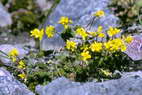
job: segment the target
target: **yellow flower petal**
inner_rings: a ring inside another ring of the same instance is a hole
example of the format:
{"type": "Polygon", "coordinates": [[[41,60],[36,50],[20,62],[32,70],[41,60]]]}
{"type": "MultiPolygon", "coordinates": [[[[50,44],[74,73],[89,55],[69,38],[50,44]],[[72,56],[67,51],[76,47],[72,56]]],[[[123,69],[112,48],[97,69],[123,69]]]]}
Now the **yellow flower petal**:
{"type": "Polygon", "coordinates": [[[81,54],[83,62],[84,61],[85,61],[91,58],[91,54],[90,56],[89,51],[83,51],[81,54]]]}
{"type": "Polygon", "coordinates": [[[51,26],[46,27],[46,31],[45,32],[48,38],[52,38],[54,36],[55,32],[55,27],[50,25],[51,26]]]}
{"type": "Polygon", "coordinates": [[[76,42],[67,40],[66,44],[66,48],[69,50],[74,51],[77,47],[77,46],[76,42]]]}

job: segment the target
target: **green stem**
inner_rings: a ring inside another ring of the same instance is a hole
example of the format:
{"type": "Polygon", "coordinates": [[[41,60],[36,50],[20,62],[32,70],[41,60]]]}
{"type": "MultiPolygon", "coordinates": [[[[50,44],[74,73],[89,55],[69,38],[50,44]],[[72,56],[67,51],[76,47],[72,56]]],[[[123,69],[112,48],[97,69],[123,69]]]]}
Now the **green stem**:
{"type": "Polygon", "coordinates": [[[11,58],[1,55],[0,56],[5,58],[9,59],[11,58]]]}
{"type": "Polygon", "coordinates": [[[35,44],[36,49],[42,50],[41,49],[40,44],[40,40],[35,39],[36,44],[35,42],[36,46],[35,44]]]}
{"type": "Polygon", "coordinates": [[[142,21],[140,17],[142,16],[141,14],[140,16],[140,9],[137,11],[139,12],[138,15],[138,19],[140,24],[142,25],[142,21]]]}
{"type": "Polygon", "coordinates": [[[2,51],[2,50],[0,50],[0,53],[4,54],[4,55],[0,55],[1,57],[7,58],[7,59],[11,59],[9,58],[8,54],[5,53],[5,52],[2,51]],[[4,55],[5,55],[5,56],[4,55]]]}
{"type": "Polygon", "coordinates": [[[138,19],[140,24],[142,25],[142,21],[140,17],[142,16],[142,15],[138,14],[138,19]]]}
{"type": "Polygon", "coordinates": [[[4,54],[4,55],[8,56],[8,54],[7,54],[1,50],[0,49],[0,53],[4,54]]]}

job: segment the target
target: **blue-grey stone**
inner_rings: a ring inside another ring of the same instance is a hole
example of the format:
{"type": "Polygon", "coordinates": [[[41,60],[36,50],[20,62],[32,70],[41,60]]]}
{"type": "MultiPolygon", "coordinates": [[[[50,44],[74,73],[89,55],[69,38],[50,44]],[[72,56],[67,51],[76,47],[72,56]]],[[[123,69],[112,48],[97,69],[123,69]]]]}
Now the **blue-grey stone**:
{"type": "MultiPolygon", "coordinates": [[[[84,27],[92,20],[92,14],[99,10],[104,10],[106,15],[103,17],[99,19],[96,19],[92,26],[90,30],[92,31],[93,30],[100,25],[101,25],[106,29],[110,26],[117,26],[117,24],[118,18],[113,15],[107,6],[109,4],[110,0],[61,0],[61,1],[55,9],[51,14],[44,25],[45,28],[48,25],[53,25],[55,26],[57,31],[60,32],[64,29],[63,28],[62,25],[57,24],[61,16],[66,16],[72,19],[73,21],[73,25],[80,25],[84,27]]],[[[43,50],[58,49],[62,48],[64,46],[64,42],[61,38],[61,37],[57,35],[53,38],[47,39],[49,38],[44,37],[41,43],[41,46],[43,50]]]]}
{"type": "Polygon", "coordinates": [[[137,60],[142,60],[142,35],[137,35],[133,36],[133,41],[129,44],[127,46],[127,50],[125,52],[131,59],[136,61],[137,60]]]}
{"type": "Polygon", "coordinates": [[[11,15],[5,10],[4,6],[0,3],[0,27],[4,27],[8,25],[11,25],[12,23],[11,15]]]}
{"type": "Polygon", "coordinates": [[[35,1],[39,8],[43,11],[49,10],[52,6],[54,1],[52,0],[35,0],[35,1]]]}
{"type": "Polygon", "coordinates": [[[43,86],[38,86],[37,85],[36,90],[39,94],[40,95],[142,95],[142,77],[142,72],[140,71],[136,72],[126,73],[124,73],[120,79],[106,81],[104,82],[88,82],[84,83],[74,82],[62,77],[55,80],[48,84],[49,85],[43,86]]]}
{"type": "Polygon", "coordinates": [[[25,87],[27,86],[21,83],[12,76],[8,71],[3,68],[0,68],[0,95],[36,95],[34,93],[27,89],[29,88],[25,87]]]}
{"type": "MultiPolygon", "coordinates": [[[[16,48],[19,52],[19,58],[23,58],[26,54],[28,54],[29,51],[26,50],[22,47],[24,46],[18,45],[5,44],[1,44],[3,45],[0,45],[0,50],[7,54],[13,49],[16,48]]],[[[8,65],[11,61],[9,60],[11,59],[6,58],[5,59],[6,55],[0,52],[0,61],[4,62],[3,63],[8,65]]]]}

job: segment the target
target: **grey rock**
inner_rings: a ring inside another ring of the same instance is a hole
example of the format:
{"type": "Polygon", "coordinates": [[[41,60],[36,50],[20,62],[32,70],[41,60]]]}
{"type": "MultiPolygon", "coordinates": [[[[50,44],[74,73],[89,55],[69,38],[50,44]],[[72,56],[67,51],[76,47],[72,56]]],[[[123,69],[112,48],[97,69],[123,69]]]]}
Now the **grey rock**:
{"type": "MultiPolygon", "coordinates": [[[[4,45],[0,45],[0,50],[7,54],[13,49],[16,48],[19,52],[19,56],[20,58],[24,57],[24,54],[25,56],[28,52],[28,51],[24,49],[21,45],[16,45],[6,44],[2,44],[4,45]]],[[[1,53],[0,54],[0,59],[3,63],[7,64],[10,63],[10,60],[6,58],[3,58],[5,57],[7,56],[1,53]],[[5,56],[3,57],[1,56],[5,56]]]]}
{"type": "Polygon", "coordinates": [[[42,11],[45,11],[51,8],[53,4],[53,0],[36,0],[36,3],[42,11]]]}
{"type": "Polygon", "coordinates": [[[36,91],[41,95],[47,95],[47,91],[49,95],[61,95],[57,93],[61,93],[65,91],[65,89],[66,89],[79,86],[82,84],[78,83],[72,82],[67,79],[63,77],[62,77],[60,78],[59,78],[55,80],[51,83],[50,83],[46,86],[42,86],[38,85],[36,88],[36,91]]]}
{"type": "MultiPolygon", "coordinates": [[[[117,26],[117,24],[118,18],[113,15],[107,6],[108,5],[110,0],[61,0],[61,1],[56,8],[52,14],[51,12],[51,14],[47,20],[44,26],[45,28],[48,25],[53,25],[55,26],[57,31],[60,32],[63,30],[63,27],[57,23],[61,16],[66,16],[72,19],[73,21],[73,25],[80,25],[84,27],[92,20],[92,16],[91,15],[98,10],[104,10],[106,14],[106,16],[101,18],[102,19],[96,19],[95,21],[89,30],[94,30],[98,25],[102,25],[106,30],[109,26],[117,26]]],[[[41,46],[43,50],[58,49],[62,48],[64,45],[64,43],[62,39],[57,34],[54,38],[50,39],[44,37],[41,43],[41,46]]]]}
{"type": "Polygon", "coordinates": [[[134,38],[134,39],[131,43],[127,45],[127,51],[126,49],[125,53],[134,60],[141,60],[142,58],[142,35],[138,35],[136,36],[137,35],[133,36],[134,38]]]}
{"type": "Polygon", "coordinates": [[[126,73],[119,79],[106,81],[104,82],[89,82],[85,83],[73,82],[67,79],[62,77],[55,80],[48,84],[49,85],[43,86],[38,86],[36,87],[36,91],[37,91],[39,95],[142,95],[142,86],[141,81],[142,83],[142,76],[141,78],[142,72],[140,71],[136,72],[126,73]]]}
{"type": "Polygon", "coordinates": [[[128,72],[130,73],[126,72],[123,72],[121,75],[122,79],[123,78],[135,77],[139,76],[138,77],[142,78],[142,71],[139,71],[135,72],[128,72]]]}
{"type": "MultiPolygon", "coordinates": [[[[142,33],[142,25],[136,24],[131,25],[133,26],[128,27],[127,31],[129,31],[129,33],[136,31],[137,31],[137,33],[142,33]]],[[[142,34],[141,34],[141,35],[142,35],[142,34]]]]}
{"type": "Polygon", "coordinates": [[[3,5],[0,3],[0,27],[4,27],[8,25],[11,25],[12,23],[11,15],[5,10],[3,5]]]}
{"type": "Polygon", "coordinates": [[[0,95],[36,95],[33,93],[29,90],[28,90],[26,86],[18,81],[11,75],[10,74],[8,71],[3,68],[0,68],[0,95]]]}

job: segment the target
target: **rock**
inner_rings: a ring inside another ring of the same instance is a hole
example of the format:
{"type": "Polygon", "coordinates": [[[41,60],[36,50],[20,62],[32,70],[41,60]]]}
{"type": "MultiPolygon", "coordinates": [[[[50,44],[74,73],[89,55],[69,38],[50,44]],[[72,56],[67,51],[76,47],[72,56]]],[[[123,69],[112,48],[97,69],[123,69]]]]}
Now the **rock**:
{"type": "Polygon", "coordinates": [[[0,68],[0,95],[36,95],[33,93],[29,90],[28,90],[26,86],[18,81],[11,75],[10,74],[8,71],[3,68],[0,68]]]}
{"type": "Polygon", "coordinates": [[[135,72],[127,73],[123,74],[126,76],[121,75],[123,76],[119,79],[106,81],[104,82],[89,82],[85,83],[73,82],[67,79],[62,77],[57,79],[53,81],[47,85],[45,86],[38,86],[36,87],[36,91],[37,91],[39,95],[142,95],[142,86],[141,81],[142,83],[142,76],[141,78],[142,73],[140,70],[139,72],[135,72]]]}
{"type": "Polygon", "coordinates": [[[139,77],[142,78],[142,71],[139,71],[135,72],[128,72],[130,73],[126,72],[123,72],[121,75],[122,79],[123,78],[135,77],[139,77]]]}
{"type": "Polygon", "coordinates": [[[11,33],[7,33],[10,31],[5,30],[7,31],[3,31],[0,36],[0,45],[4,44],[19,45],[24,47],[27,46],[33,48],[31,47],[35,47],[36,44],[34,39],[30,36],[28,32],[24,33],[26,32],[19,33],[18,35],[14,35],[11,33]]]}
{"type": "Polygon", "coordinates": [[[134,38],[134,40],[128,45],[127,46],[127,50],[125,52],[131,59],[136,61],[137,60],[142,60],[142,35],[138,35],[136,36],[137,35],[133,36],[134,38]]]}
{"type": "Polygon", "coordinates": [[[42,11],[45,11],[51,8],[53,4],[53,1],[51,0],[36,0],[36,3],[42,11]]]}
{"type": "MultiPolygon", "coordinates": [[[[85,27],[92,19],[91,15],[98,10],[104,10],[106,14],[106,16],[101,18],[102,19],[96,19],[91,28],[91,30],[95,29],[98,25],[102,25],[106,30],[109,26],[117,26],[116,22],[118,21],[118,18],[113,15],[110,11],[107,6],[110,0],[61,0],[61,1],[53,12],[49,17],[44,26],[45,28],[48,25],[53,25],[55,26],[57,31],[60,32],[64,29],[63,28],[61,25],[57,24],[58,21],[61,16],[66,16],[72,19],[73,21],[73,25],[80,25],[85,27]]],[[[64,45],[64,43],[62,39],[57,35],[54,38],[50,39],[44,37],[41,43],[41,46],[43,50],[58,49],[62,48],[64,45]]]]}
{"type": "Polygon", "coordinates": [[[0,27],[4,27],[8,25],[11,25],[12,23],[11,15],[6,11],[1,3],[0,4],[0,27]]]}
{"type": "MultiPolygon", "coordinates": [[[[12,48],[17,48],[19,52],[19,57],[21,58],[27,54],[29,52],[25,50],[22,46],[18,45],[2,44],[4,45],[0,45],[0,50],[7,54],[11,51],[10,50],[14,49],[12,48]]],[[[7,64],[10,63],[10,60],[6,58],[2,57],[2,56],[6,56],[4,54],[0,53],[0,59],[3,63],[7,64]]]]}
{"type": "Polygon", "coordinates": [[[49,95],[61,95],[56,93],[60,93],[64,92],[65,89],[79,86],[82,84],[78,83],[77,83],[70,81],[67,79],[63,77],[60,78],[59,78],[55,80],[51,83],[50,83],[46,86],[43,87],[38,85],[36,88],[36,92],[37,90],[38,94],[43,95],[47,95],[47,91],[49,95]]]}

